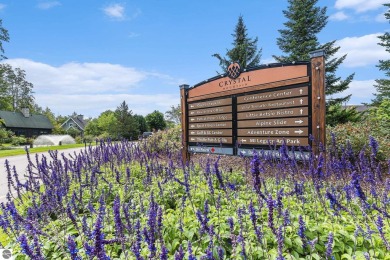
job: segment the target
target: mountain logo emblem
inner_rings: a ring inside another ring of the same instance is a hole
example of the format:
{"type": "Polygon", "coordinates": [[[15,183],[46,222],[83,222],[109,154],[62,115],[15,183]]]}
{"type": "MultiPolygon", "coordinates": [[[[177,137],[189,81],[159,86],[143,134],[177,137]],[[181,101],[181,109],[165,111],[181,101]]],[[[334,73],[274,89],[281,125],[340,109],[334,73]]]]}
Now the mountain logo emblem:
{"type": "Polygon", "coordinates": [[[240,63],[234,62],[229,65],[227,69],[227,73],[228,77],[232,79],[236,79],[241,73],[241,68],[239,64],[240,63]]]}

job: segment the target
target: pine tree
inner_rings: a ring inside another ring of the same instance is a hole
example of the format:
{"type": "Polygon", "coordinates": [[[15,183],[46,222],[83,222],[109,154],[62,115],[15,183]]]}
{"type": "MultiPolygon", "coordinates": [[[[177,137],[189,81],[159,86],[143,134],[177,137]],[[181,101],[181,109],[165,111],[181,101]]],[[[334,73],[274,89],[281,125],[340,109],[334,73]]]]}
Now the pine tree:
{"type": "Polygon", "coordinates": [[[243,16],[241,14],[238,19],[238,22],[232,35],[234,39],[232,44],[233,48],[227,51],[226,56],[228,57],[223,57],[219,54],[213,54],[212,56],[217,58],[223,71],[226,72],[227,67],[233,62],[238,62],[242,68],[247,68],[259,65],[260,62],[262,49],[257,50],[257,46],[258,38],[253,39],[248,37],[247,30],[243,20],[243,16]]]}
{"type": "MultiPolygon", "coordinates": [[[[374,100],[373,101],[373,105],[377,105],[381,103],[384,99],[390,99],[390,60],[388,59],[386,60],[380,60],[378,65],[376,66],[382,71],[384,71],[387,78],[383,79],[378,79],[377,78],[375,87],[377,92],[375,95],[376,96],[374,100]]],[[[390,53],[390,33],[388,32],[387,32],[382,35],[378,37],[381,41],[378,45],[385,47],[386,51],[390,53]]],[[[385,14],[386,19],[390,21],[390,3],[386,4],[384,4],[388,9],[386,13],[385,14]]]]}
{"type": "Polygon", "coordinates": [[[326,27],[328,16],[326,15],[327,7],[316,7],[318,0],[288,0],[289,5],[287,10],[282,11],[284,15],[288,20],[284,24],[286,28],[279,30],[280,36],[277,40],[277,44],[282,51],[287,55],[285,56],[273,56],[279,62],[288,62],[309,60],[309,52],[324,48],[326,54],[325,58],[326,82],[327,107],[347,101],[351,96],[330,99],[331,95],[343,92],[347,89],[355,74],[350,75],[343,80],[339,77],[335,75],[339,66],[345,59],[347,55],[337,58],[333,57],[341,47],[335,46],[335,41],[328,42],[323,45],[320,44],[317,35],[326,27]]]}

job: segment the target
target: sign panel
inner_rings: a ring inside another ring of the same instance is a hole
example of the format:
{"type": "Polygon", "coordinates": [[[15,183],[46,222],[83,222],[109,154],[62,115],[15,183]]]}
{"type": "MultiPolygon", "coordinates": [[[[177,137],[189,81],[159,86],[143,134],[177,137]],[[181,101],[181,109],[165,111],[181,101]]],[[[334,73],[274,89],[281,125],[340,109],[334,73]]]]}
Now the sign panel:
{"type": "MultiPolygon", "coordinates": [[[[238,148],[238,153],[239,155],[248,156],[253,156],[255,151],[258,154],[271,155],[277,158],[280,158],[281,156],[279,150],[276,150],[252,149],[238,148]]],[[[290,151],[288,153],[290,157],[294,157],[299,160],[305,160],[309,159],[310,153],[308,152],[299,152],[295,151],[294,153],[290,151]]]]}
{"type": "MultiPolygon", "coordinates": [[[[186,148],[183,152],[183,158],[189,152],[229,154],[237,155],[241,153],[249,153],[254,150],[269,149],[269,145],[306,146],[311,145],[310,135],[317,137],[319,142],[325,143],[325,68],[323,52],[316,52],[309,62],[300,62],[288,64],[271,64],[243,70],[238,63],[232,63],[226,69],[226,73],[205,81],[192,87],[181,85],[181,96],[183,144],[186,148]],[[195,142],[202,146],[194,146],[195,142]]],[[[313,151],[318,142],[313,143],[313,151]]]]}
{"type": "Polygon", "coordinates": [[[256,120],[252,120],[238,121],[237,126],[238,124],[238,128],[260,127],[272,127],[279,126],[290,127],[292,126],[297,127],[308,126],[308,117],[298,117],[296,118],[280,118],[274,119],[256,120]]]}
{"type": "Polygon", "coordinates": [[[218,154],[234,155],[233,154],[233,148],[218,147],[214,147],[196,146],[189,146],[189,152],[198,153],[218,154]]]}
{"type": "Polygon", "coordinates": [[[205,137],[189,136],[189,140],[190,142],[203,143],[211,143],[228,144],[232,144],[232,137],[205,137]]]}
{"type": "Polygon", "coordinates": [[[237,117],[239,120],[252,119],[273,118],[289,117],[306,116],[308,115],[308,108],[306,107],[300,107],[298,108],[291,108],[272,110],[261,111],[245,112],[238,113],[237,117]]]}
{"type": "Polygon", "coordinates": [[[232,120],[232,114],[221,114],[219,115],[212,115],[204,116],[194,117],[190,117],[189,120],[190,123],[195,122],[202,122],[219,121],[223,121],[232,120]]]}
{"type": "Polygon", "coordinates": [[[278,145],[282,145],[284,141],[285,142],[287,146],[305,146],[309,145],[308,138],[288,137],[283,138],[269,137],[243,137],[239,136],[237,139],[238,143],[242,145],[248,144],[253,145],[273,145],[274,141],[278,145]]]}
{"type": "Polygon", "coordinates": [[[308,94],[308,87],[306,86],[307,87],[302,87],[294,88],[283,90],[268,92],[256,94],[242,96],[237,98],[237,102],[238,104],[245,103],[261,101],[272,100],[286,98],[301,96],[307,96],[308,94]]]}
{"type": "Polygon", "coordinates": [[[227,113],[231,113],[232,111],[232,107],[230,106],[225,106],[221,107],[217,107],[202,109],[194,110],[190,110],[189,113],[190,116],[205,115],[216,114],[227,113]]]}
{"type": "Polygon", "coordinates": [[[251,103],[248,103],[240,105],[237,106],[237,111],[241,112],[244,111],[262,110],[280,108],[290,107],[301,106],[307,106],[308,104],[308,97],[301,97],[297,98],[279,100],[262,102],[251,103]]]}
{"type": "Polygon", "coordinates": [[[190,130],[189,133],[192,136],[232,136],[232,130],[230,129],[216,129],[214,130],[190,130]]]}
{"type": "Polygon", "coordinates": [[[225,122],[221,122],[199,123],[193,123],[189,124],[189,129],[208,129],[225,128],[232,128],[232,122],[226,121],[225,122]]]}
{"type": "Polygon", "coordinates": [[[250,136],[248,137],[257,136],[285,136],[287,137],[292,136],[296,136],[307,137],[308,135],[308,129],[306,128],[256,128],[252,129],[239,129],[238,131],[238,135],[241,136],[250,136]]]}
{"type": "Polygon", "coordinates": [[[230,98],[226,98],[224,99],[220,99],[207,101],[203,102],[191,103],[188,105],[189,110],[196,109],[211,107],[221,106],[230,105],[232,104],[232,99],[230,98]]]}

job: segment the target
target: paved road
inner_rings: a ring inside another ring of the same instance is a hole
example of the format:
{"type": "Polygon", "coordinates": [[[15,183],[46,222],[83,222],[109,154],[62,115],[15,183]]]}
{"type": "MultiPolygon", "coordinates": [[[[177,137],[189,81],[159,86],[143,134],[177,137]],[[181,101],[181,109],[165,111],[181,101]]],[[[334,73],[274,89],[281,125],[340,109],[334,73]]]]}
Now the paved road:
{"type": "MultiPolygon", "coordinates": [[[[8,186],[7,175],[5,165],[5,161],[8,160],[11,167],[11,170],[14,165],[15,165],[17,171],[19,176],[20,180],[24,179],[23,175],[26,173],[27,165],[28,165],[27,156],[25,155],[21,155],[17,156],[11,156],[7,158],[0,158],[0,202],[5,202],[6,200],[6,195],[8,191],[8,186]]],[[[72,154],[75,152],[78,152],[85,148],[73,148],[75,149],[71,149],[59,150],[59,154],[60,154],[64,153],[65,155],[72,154]]],[[[40,158],[44,155],[49,159],[50,157],[47,151],[44,153],[38,153],[40,158]]],[[[35,154],[31,154],[31,158],[35,163],[35,154]]],[[[59,158],[61,158],[60,155],[59,158]]]]}

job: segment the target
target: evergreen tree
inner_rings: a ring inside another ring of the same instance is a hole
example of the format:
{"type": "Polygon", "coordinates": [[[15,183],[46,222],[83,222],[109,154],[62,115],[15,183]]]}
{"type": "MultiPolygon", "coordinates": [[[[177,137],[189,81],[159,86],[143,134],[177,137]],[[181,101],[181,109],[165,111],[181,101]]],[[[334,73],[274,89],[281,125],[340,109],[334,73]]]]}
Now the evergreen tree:
{"type": "MultiPolygon", "coordinates": [[[[383,79],[378,79],[377,78],[375,87],[377,92],[375,95],[376,96],[374,100],[373,101],[373,105],[377,105],[381,103],[384,99],[390,99],[390,59],[386,59],[388,60],[380,60],[378,65],[376,66],[382,71],[384,71],[387,78],[383,79]]],[[[390,53],[390,33],[388,32],[387,32],[382,35],[378,37],[381,41],[378,45],[385,47],[386,51],[390,53]]],[[[390,21],[390,3],[386,4],[383,5],[388,8],[385,14],[386,19],[390,21]]]]}
{"type": "Polygon", "coordinates": [[[284,24],[286,28],[279,30],[280,36],[277,40],[277,44],[282,51],[287,55],[285,56],[273,56],[279,62],[288,62],[309,60],[309,52],[321,49],[325,49],[325,69],[326,95],[328,96],[327,107],[347,101],[351,96],[330,99],[331,95],[343,92],[347,89],[355,74],[350,75],[343,80],[339,77],[335,75],[339,65],[345,60],[346,55],[339,58],[332,57],[338,52],[340,47],[335,46],[335,41],[328,42],[323,45],[320,44],[317,36],[322,30],[326,26],[328,17],[326,14],[327,7],[316,7],[318,0],[288,0],[289,5],[287,10],[282,11],[284,15],[288,20],[284,24]]]}
{"type": "Polygon", "coordinates": [[[213,54],[212,56],[217,58],[223,71],[226,72],[228,66],[233,62],[238,62],[242,68],[246,68],[255,66],[259,65],[261,56],[262,49],[257,50],[257,46],[258,38],[253,39],[248,37],[247,30],[243,20],[243,16],[241,14],[238,19],[238,22],[232,35],[234,39],[232,44],[233,48],[227,51],[226,56],[228,57],[223,57],[219,54],[213,54]]]}
{"type": "Polygon", "coordinates": [[[138,137],[139,133],[139,129],[137,121],[134,118],[131,110],[129,110],[128,106],[124,100],[117,108],[114,113],[115,117],[117,120],[117,125],[112,127],[116,128],[117,138],[123,138],[130,139],[138,137]]]}

